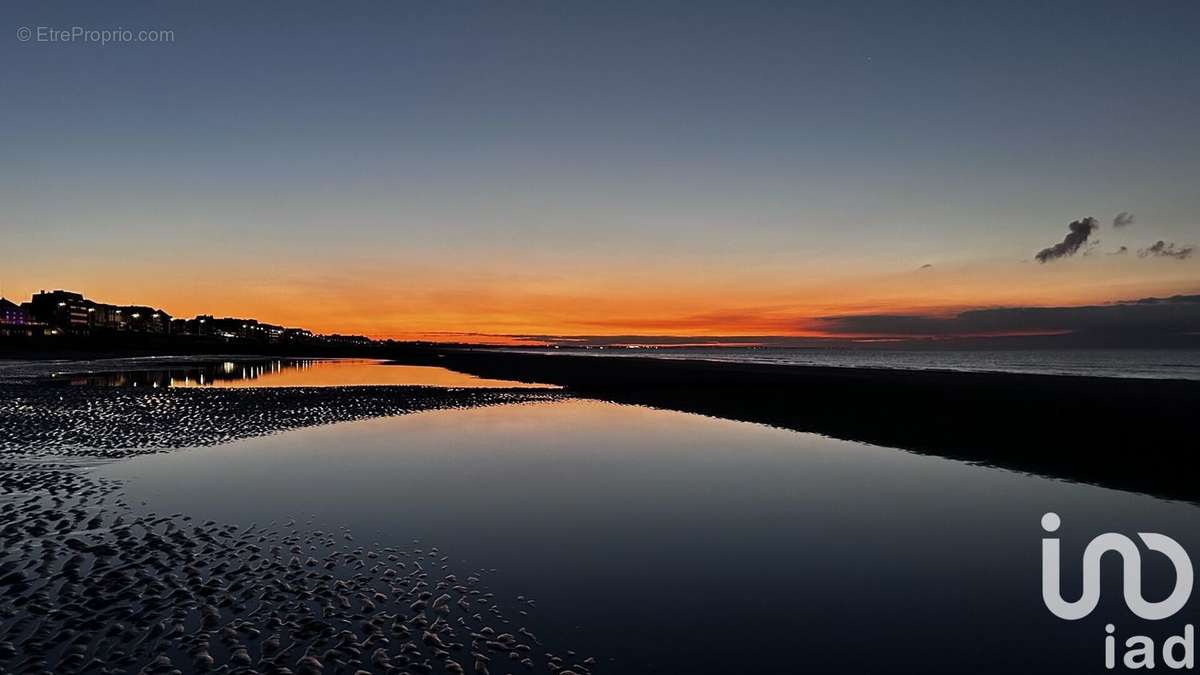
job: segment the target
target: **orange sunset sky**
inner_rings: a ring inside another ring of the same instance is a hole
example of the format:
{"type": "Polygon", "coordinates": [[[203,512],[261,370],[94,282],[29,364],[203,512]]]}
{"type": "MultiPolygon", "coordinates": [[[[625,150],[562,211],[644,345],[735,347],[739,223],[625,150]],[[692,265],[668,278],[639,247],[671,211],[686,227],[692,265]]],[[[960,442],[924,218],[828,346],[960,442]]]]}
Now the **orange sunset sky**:
{"type": "Polygon", "coordinates": [[[895,261],[893,270],[856,269],[820,263],[741,266],[734,261],[715,259],[642,264],[621,269],[599,262],[579,262],[570,269],[511,268],[482,260],[457,266],[361,259],[347,266],[314,260],[302,264],[264,261],[175,264],[165,261],[114,274],[102,263],[81,261],[71,269],[43,275],[32,269],[19,287],[8,282],[5,292],[20,299],[41,288],[64,287],[106,302],[150,304],[185,318],[202,313],[247,317],[326,332],[360,333],[374,337],[500,342],[503,335],[817,336],[826,334],[818,318],[848,314],[911,313],[942,315],[974,307],[1081,305],[1197,291],[1194,261],[1168,266],[1130,256],[1090,256],[1056,267],[1029,262],[985,260],[917,264],[918,258],[895,261]]]}
{"type": "MultiPolygon", "coordinates": [[[[1200,135],[1194,23],[1114,5],[1088,14],[1057,8],[976,14],[968,4],[942,7],[937,22],[902,11],[834,11],[834,6],[615,7],[600,2],[563,12],[552,4],[460,7],[395,2],[369,13],[319,13],[230,3],[216,23],[202,4],[160,3],[130,10],[140,25],[172,27],[177,41],[112,47],[0,42],[4,63],[0,112],[0,286],[18,302],[40,289],[70,289],[102,302],[151,304],[183,318],[201,313],[378,337],[486,340],[510,335],[799,336],[827,334],[827,317],[862,314],[948,315],[971,308],[1081,305],[1200,293],[1200,135]],[[1095,228],[1072,236],[1069,223],[1094,216],[1095,228]],[[1118,31],[1136,20],[1157,22],[1154,31],[1118,31]],[[1061,253],[1038,262],[1037,253],[1058,245],[1061,253]]],[[[112,22],[102,2],[86,9],[31,2],[12,13],[18,26],[112,22]]]]}

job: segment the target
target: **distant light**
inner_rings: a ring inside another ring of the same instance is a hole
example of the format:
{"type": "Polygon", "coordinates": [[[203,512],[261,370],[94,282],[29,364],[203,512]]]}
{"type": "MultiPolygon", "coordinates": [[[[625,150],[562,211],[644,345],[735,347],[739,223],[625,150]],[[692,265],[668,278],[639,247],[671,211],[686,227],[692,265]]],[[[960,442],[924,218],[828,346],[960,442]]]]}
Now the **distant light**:
{"type": "Polygon", "coordinates": [[[94,313],[95,312],[95,308],[88,308],[88,312],[90,313],[94,313]]]}
{"type": "Polygon", "coordinates": [[[65,302],[62,302],[58,303],[59,308],[60,307],[62,307],[66,306],[66,304],[65,302]]]}
{"type": "Polygon", "coordinates": [[[140,318],[140,314],[138,313],[134,313],[130,316],[135,319],[140,318]]]}

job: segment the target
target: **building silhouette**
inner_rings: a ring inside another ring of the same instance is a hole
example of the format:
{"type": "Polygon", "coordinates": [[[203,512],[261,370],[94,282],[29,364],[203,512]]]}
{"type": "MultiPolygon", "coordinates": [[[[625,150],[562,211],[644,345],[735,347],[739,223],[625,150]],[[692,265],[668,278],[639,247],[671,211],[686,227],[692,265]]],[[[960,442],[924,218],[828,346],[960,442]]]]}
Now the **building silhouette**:
{"type": "Polygon", "coordinates": [[[146,306],[121,306],[97,302],[84,298],[82,294],[62,290],[44,291],[34,295],[26,306],[27,312],[36,319],[66,334],[77,335],[88,335],[98,332],[112,331],[117,332],[125,331],[166,335],[170,333],[171,316],[165,311],[146,306]]]}
{"type": "Polygon", "coordinates": [[[142,305],[117,305],[93,301],[79,293],[60,289],[50,291],[42,290],[21,306],[0,298],[0,335],[60,335],[104,338],[126,333],[191,338],[206,341],[276,344],[331,344],[369,345],[375,342],[363,336],[317,335],[306,329],[265,323],[252,318],[222,317],[199,315],[191,319],[174,318],[164,310],[142,305]]]}
{"type": "Polygon", "coordinates": [[[47,325],[34,320],[23,307],[19,306],[5,298],[0,297],[0,336],[21,336],[30,337],[43,335],[47,329],[47,325]]]}

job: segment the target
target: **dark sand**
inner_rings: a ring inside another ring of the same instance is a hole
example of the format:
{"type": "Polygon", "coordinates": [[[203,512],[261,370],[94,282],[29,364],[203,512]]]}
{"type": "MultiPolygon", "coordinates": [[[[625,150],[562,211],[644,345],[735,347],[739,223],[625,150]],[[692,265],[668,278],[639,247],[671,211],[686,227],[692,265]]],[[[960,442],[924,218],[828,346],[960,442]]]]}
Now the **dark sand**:
{"type": "Polygon", "coordinates": [[[434,364],[484,377],[534,381],[565,386],[572,394],[741,420],[970,461],[1053,477],[1189,500],[1200,500],[1200,481],[1191,473],[1200,405],[1200,382],[1190,381],[793,366],[577,355],[543,355],[494,350],[446,350],[424,356],[412,355],[403,362],[434,364]]]}
{"type": "MultiPolygon", "coordinates": [[[[417,673],[594,672],[596,660],[543,645],[537,638],[536,604],[529,599],[501,600],[487,590],[488,569],[452,570],[447,552],[415,542],[404,549],[355,542],[350,531],[320,531],[294,521],[246,527],[212,522],[197,523],[185,514],[160,515],[133,508],[122,499],[120,484],[88,476],[87,463],[176,447],[202,445],[308,425],[441,408],[547,400],[562,394],[530,390],[466,390],[405,387],[239,390],[135,390],[11,384],[0,386],[0,673],[417,673]]],[[[303,495],[296,495],[296,509],[303,509],[303,495]]]]}
{"type": "Polygon", "coordinates": [[[551,400],[564,394],[550,390],[518,389],[485,389],[385,386],[243,389],[167,389],[86,387],[40,384],[0,385],[0,457],[66,455],[115,458],[165,449],[209,445],[301,427],[438,409],[551,400]]]}

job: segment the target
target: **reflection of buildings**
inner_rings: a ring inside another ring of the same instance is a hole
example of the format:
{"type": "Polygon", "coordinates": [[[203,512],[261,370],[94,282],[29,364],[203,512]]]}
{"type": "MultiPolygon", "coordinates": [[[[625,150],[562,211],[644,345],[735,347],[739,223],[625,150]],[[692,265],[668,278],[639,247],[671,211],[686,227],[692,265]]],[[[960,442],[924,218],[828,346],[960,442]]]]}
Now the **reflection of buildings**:
{"type": "Polygon", "coordinates": [[[164,388],[169,387],[210,387],[242,381],[252,381],[265,376],[278,374],[290,370],[305,370],[312,367],[315,362],[311,360],[295,360],[273,359],[271,360],[225,361],[176,367],[123,372],[70,374],[65,376],[53,376],[73,385],[164,388]]]}

